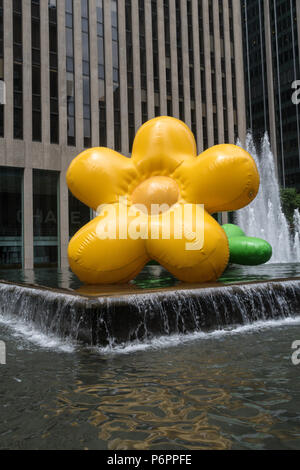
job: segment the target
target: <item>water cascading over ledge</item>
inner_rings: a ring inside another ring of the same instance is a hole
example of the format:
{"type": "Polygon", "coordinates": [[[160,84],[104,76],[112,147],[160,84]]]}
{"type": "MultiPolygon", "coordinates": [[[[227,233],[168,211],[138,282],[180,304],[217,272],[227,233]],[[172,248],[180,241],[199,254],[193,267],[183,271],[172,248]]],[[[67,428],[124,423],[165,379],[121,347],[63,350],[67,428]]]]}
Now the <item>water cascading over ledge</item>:
{"type": "Polygon", "coordinates": [[[113,346],[136,341],[145,341],[162,335],[185,334],[201,331],[212,331],[236,325],[250,324],[260,320],[280,319],[295,316],[300,313],[300,279],[292,279],[225,286],[192,288],[187,287],[179,289],[123,294],[112,296],[91,297],[60,291],[28,286],[0,283],[0,316],[17,317],[33,325],[46,334],[54,334],[62,338],[74,339],[86,345],[113,346]]]}

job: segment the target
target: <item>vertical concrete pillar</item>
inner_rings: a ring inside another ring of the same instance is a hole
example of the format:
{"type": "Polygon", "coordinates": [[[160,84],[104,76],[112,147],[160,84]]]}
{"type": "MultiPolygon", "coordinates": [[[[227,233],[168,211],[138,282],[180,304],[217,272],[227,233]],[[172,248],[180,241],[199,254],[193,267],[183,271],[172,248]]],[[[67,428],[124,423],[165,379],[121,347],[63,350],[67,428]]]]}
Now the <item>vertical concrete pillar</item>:
{"type": "Polygon", "coordinates": [[[104,32],[105,42],[104,40],[105,48],[105,68],[106,90],[106,108],[107,130],[107,146],[114,149],[114,110],[113,87],[113,70],[112,47],[112,32],[111,9],[111,2],[103,0],[104,18],[104,32]]]}
{"type": "Polygon", "coordinates": [[[238,134],[241,141],[245,144],[246,134],[246,116],[245,93],[244,61],[243,56],[243,36],[242,29],[241,6],[241,1],[239,0],[234,4],[233,11],[233,19],[234,41],[235,63],[236,86],[237,106],[237,114],[238,134]]]}
{"type": "Polygon", "coordinates": [[[229,221],[229,216],[228,212],[222,212],[221,217],[221,224],[223,225],[228,223],[229,221]]]}
{"type": "Polygon", "coordinates": [[[167,115],[167,103],[166,80],[166,63],[165,42],[164,13],[164,9],[163,0],[158,0],[157,3],[158,34],[159,56],[159,71],[160,93],[160,115],[167,115]]]}
{"type": "Polygon", "coordinates": [[[89,0],[89,34],[90,56],[90,79],[91,101],[91,125],[92,143],[92,147],[96,147],[99,146],[99,96],[98,73],[98,58],[97,35],[97,21],[96,0],[89,0]]]}
{"type": "Polygon", "coordinates": [[[193,31],[194,55],[194,71],[195,93],[196,121],[197,134],[198,152],[200,154],[203,150],[203,134],[202,111],[202,96],[201,87],[200,58],[199,35],[198,8],[198,0],[192,0],[193,31]]]}
{"type": "Polygon", "coordinates": [[[213,110],[212,91],[211,68],[211,51],[209,23],[209,13],[208,0],[202,0],[203,14],[204,43],[205,76],[206,82],[206,115],[207,123],[208,145],[209,147],[214,145],[214,134],[213,130],[214,126],[213,121],[213,110]]]}
{"type": "Polygon", "coordinates": [[[182,47],[182,55],[183,77],[183,81],[184,103],[184,111],[185,123],[191,128],[191,110],[190,87],[190,80],[189,57],[188,29],[187,16],[187,4],[186,0],[181,0],[180,8],[181,14],[181,25],[182,47]]]}
{"type": "Polygon", "coordinates": [[[33,269],[34,261],[33,238],[33,177],[32,175],[33,173],[31,168],[25,168],[24,172],[23,189],[23,235],[24,257],[24,269],[33,269]]]}
{"type": "Polygon", "coordinates": [[[60,218],[59,223],[60,261],[60,267],[63,268],[68,267],[67,250],[69,235],[69,209],[68,190],[65,177],[68,166],[70,162],[70,155],[67,151],[67,92],[66,85],[67,81],[66,72],[66,40],[65,17],[65,6],[64,2],[57,1],[57,17],[58,39],[58,70],[59,68],[58,81],[59,109],[59,129],[61,153],[61,170],[59,178],[59,194],[60,198],[59,202],[60,208],[59,214],[60,218]]]}
{"type": "Polygon", "coordinates": [[[118,22],[119,44],[119,50],[120,92],[120,102],[121,124],[121,148],[122,154],[127,155],[129,154],[129,145],[128,122],[128,104],[127,81],[127,72],[126,29],[125,6],[125,0],[118,0],[118,22]]]}
{"type": "Polygon", "coordinates": [[[60,257],[60,267],[65,268],[69,266],[67,252],[69,240],[69,212],[68,189],[66,183],[66,169],[60,172],[59,181],[59,192],[60,216],[59,225],[60,257]]]}
{"type": "Polygon", "coordinates": [[[278,175],[278,158],[277,149],[276,126],[275,104],[274,91],[274,80],[273,69],[272,46],[271,39],[270,16],[270,7],[269,0],[264,0],[264,15],[265,37],[266,64],[267,68],[267,81],[268,85],[267,89],[268,99],[269,126],[270,130],[270,141],[272,150],[275,157],[275,163],[277,175],[278,175]]]}

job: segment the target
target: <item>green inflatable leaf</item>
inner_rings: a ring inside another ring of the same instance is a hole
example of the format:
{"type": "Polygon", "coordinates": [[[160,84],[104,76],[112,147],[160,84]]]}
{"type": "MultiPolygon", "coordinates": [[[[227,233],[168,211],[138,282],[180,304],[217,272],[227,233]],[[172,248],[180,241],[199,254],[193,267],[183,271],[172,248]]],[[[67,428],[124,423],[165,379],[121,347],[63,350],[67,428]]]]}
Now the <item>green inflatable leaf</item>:
{"type": "Polygon", "coordinates": [[[236,225],[232,224],[226,224],[221,228],[223,228],[227,236],[229,242],[230,256],[229,262],[231,263],[249,266],[254,266],[266,263],[272,258],[272,247],[268,242],[262,239],[246,236],[242,229],[236,225]]]}
{"type": "Polygon", "coordinates": [[[263,264],[269,261],[272,255],[272,248],[269,243],[262,239],[244,236],[229,238],[230,260],[231,263],[245,265],[253,266],[263,264]]]}

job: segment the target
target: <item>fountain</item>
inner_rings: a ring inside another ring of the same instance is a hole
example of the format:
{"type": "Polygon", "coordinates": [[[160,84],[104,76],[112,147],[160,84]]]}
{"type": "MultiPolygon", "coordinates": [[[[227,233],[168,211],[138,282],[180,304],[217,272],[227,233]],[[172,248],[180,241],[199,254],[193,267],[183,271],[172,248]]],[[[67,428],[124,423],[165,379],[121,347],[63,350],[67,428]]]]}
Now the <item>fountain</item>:
{"type": "MultiPolygon", "coordinates": [[[[247,235],[267,240],[273,247],[272,265],[252,268],[230,266],[218,282],[195,283],[191,284],[181,282],[160,266],[147,265],[139,276],[126,284],[101,286],[83,286],[75,277],[68,283],[70,272],[56,273],[57,279],[61,277],[63,282],[50,283],[51,273],[38,274],[38,271],[11,275],[2,271],[0,275],[4,280],[0,282],[0,319],[7,316],[18,319],[26,325],[33,325],[45,334],[75,340],[86,345],[110,347],[148,341],[160,336],[181,335],[198,332],[227,329],[239,325],[248,325],[258,321],[265,321],[296,317],[300,310],[300,278],[299,265],[294,262],[300,259],[300,214],[297,210],[294,215],[294,232],[293,235],[281,208],[279,188],[274,165],[274,160],[267,135],[263,139],[258,153],[250,133],[247,137],[246,149],[254,157],[261,176],[261,187],[257,198],[247,207],[238,212],[237,222],[247,235]]],[[[214,196],[217,186],[216,182],[210,194],[214,196]]],[[[97,195],[99,185],[95,185],[97,195]]]]}
{"type": "MultiPolygon", "coordinates": [[[[236,216],[236,223],[250,236],[263,238],[269,242],[273,249],[273,255],[269,263],[291,263],[300,261],[300,212],[296,210],[294,216],[294,233],[293,235],[281,206],[279,185],[274,163],[274,156],[271,150],[267,132],[263,137],[260,150],[258,151],[253,140],[252,134],[248,132],[245,148],[254,158],[258,167],[261,179],[261,186],[257,197],[251,204],[238,212],[236,216]]],[[[242,145],[239,141],[237,144],[242,145]]]]}
{"type": "Polygon", "coordinates": [[[207,332],[229,328],[239,325],[248,325],[258,321],[267,321],[295,317],[300,309],[300,279],[266,282],[241,283],[234,285],[191,286],[184,284],[172,288],[138,292],[129,287],[127,292],[87,295],[60,290],[47,289],[36,286],[17,285],[6,282],[0,282],[0,319],[7,317],[21,321],[25,325],[33,325],[44,334],[72,340],[88,346],[114,347],[138,342],[143,343],[161,336],[182,335],[197,332],[207,332]]]}

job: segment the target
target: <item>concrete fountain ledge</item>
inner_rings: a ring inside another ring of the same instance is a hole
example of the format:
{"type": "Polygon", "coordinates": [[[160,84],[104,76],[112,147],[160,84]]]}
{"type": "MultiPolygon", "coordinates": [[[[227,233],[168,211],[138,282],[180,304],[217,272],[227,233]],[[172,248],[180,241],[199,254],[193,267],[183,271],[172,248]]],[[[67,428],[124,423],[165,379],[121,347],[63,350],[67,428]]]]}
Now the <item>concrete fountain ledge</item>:
{"type": "Polygon", "coordinates": [[[111,346],[139,340],[144,341],[160,335],[185,334],[197,331],[210,331],[234,325],[252,323],[256,321],[291,317],[300,314],[300,278],[290,278],[232,284],[220,284],[195,285],[181,284],[171,288],[142,290],[132,285],[95,287],[82,287],[77,291],[49,288],[33,285],[12,283],[0,280],[0,315],[15,317],[32,324],[44,333],[56,334],[60,337],[74,339],[87,345],[111,346]]]}

